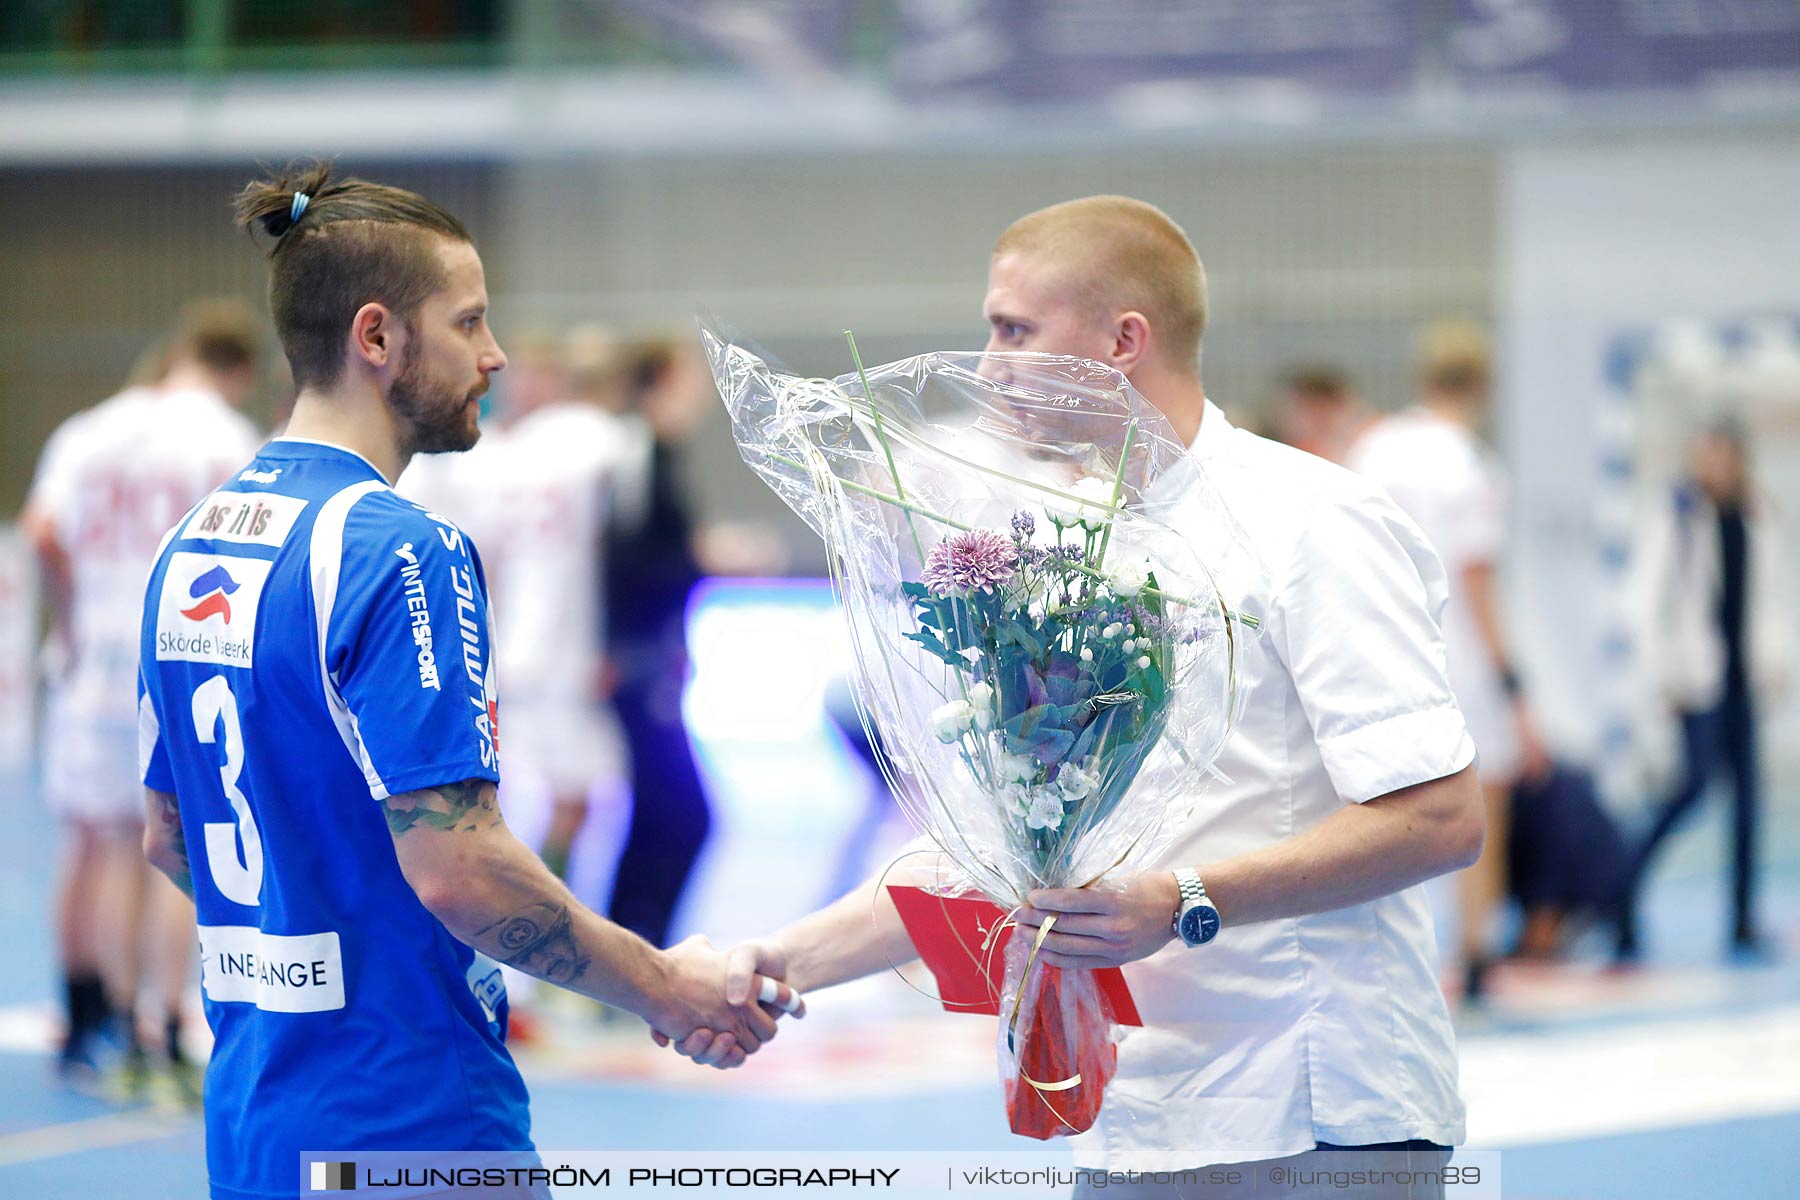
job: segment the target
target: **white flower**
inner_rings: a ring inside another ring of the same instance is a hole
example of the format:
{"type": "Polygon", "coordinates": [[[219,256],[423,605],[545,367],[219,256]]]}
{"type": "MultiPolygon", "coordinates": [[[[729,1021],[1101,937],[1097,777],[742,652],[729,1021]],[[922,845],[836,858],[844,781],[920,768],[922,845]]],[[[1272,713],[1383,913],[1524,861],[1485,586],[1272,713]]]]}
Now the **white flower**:
{"type": "Polygon", "coordinates": [[[1121,625],[1117,623],[1110,623],[1101,632],[1101,638],[1110,639],[1117,636],[1121,630],[1121,625]]]}
{"type": "Polygon", "coordinates": [[[1002,753],[998,757],[997,767],[1001,778],[1011,783],[1022,784],[1028,782],[1037,772],[1037,763],[1031,756],[1002,753]]]}
{"type": "Polygon", "coordinates": [[[968,688],[968,700],[978,713],[992,711],[994,699],[994,690],[991,684],[984,682],[979,682],[968,688]]]}
{"type": "Polygon", "coordinates": [[[1083,663],[1092,662],[1094,657],[1092,649],[1084,646],[1080,652],[1080,658],[1083,663]]]}
{"type": "Polygon", "coordinates": [[[1079,801],[1093,792],[1099,784],[1097,773],[1066,764],[1058,774],[1057,785],[1064,799],[1070,801],[1079,801]]]}
{"type": "Polygon", "coordinates": [[[974,708],[967,701],[957,700],[945,704],[933,711],[930,718],[937,738],[946,744],[955,742],[973,726],[976,715],[974,708]]]}
{"type": "Polygon", "coordinates": [[[1063,820],[1062,800],[1054,793],[1046,790],[1036,793],[1033,797],[1026,818],[1027,827],[1033,829],[1058,830],[1063,820]]]}
{"type": "Polygon", "coordinates": [[[1134,640],[1127,638],[1121,645],[1121,651],[1129,656],[1136,648],[1137,644],[1134,640]]]}
{"type": "Polygon", "coordinates": [[[1138,670],[1147,670],[1151,665],[1152,659],[1147,655],[1139,658],[1136,663],[1138,670]]]}
{"type": "Polygon", "coordinates": [[[1082,526],[1093,531],[1101,528],[1110,517],[1112,509],[1113,486],[1110,481],[1090,476],[1082,479],[1046,500],[1047,512],[1064,526],[1082,526]]]}
{"type": "Polygon", "coordinates": [[[1124,560],[1109,571],[1109,581],[1115,593],[1123,597],[1130,598],[1137,596],[1147,584],[1150,571],[1148,564],[1141,560],[1124,560]]]}

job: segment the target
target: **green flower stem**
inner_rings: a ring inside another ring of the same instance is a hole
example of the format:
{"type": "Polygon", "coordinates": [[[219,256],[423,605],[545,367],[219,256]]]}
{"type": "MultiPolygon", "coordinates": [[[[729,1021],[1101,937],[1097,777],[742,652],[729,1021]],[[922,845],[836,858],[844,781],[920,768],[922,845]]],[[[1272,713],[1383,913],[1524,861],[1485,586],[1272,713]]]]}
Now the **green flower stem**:
{"type": "MultiPolygon", "coordinates": [[[[952,519],[912,503],[892,494],[847,479],[837,478],[838,484],[844,488],[900,508],[910,514],[914,514],[965,532],[974,531],[977,527],[952,519]]],[[[812,469],[801,461],[768,451],[752,447],[753,452],[761,454],[773,461],[792,468],[804,471],[812,469]]]]}
{"type": "Polygon", "coordinates": [[[1101,534],[1100,546],[1095,558],[1095,567],[1103,567],[1105,557],[1108,547],[1114,519],[1122,492],[1123,479],[1129,455],[1139,426],[1135,417],[1128,425],[1121,454],[1115,474],[1113,488],[1109,501],[1113,512],[1109,512],[1101,534]]]}
{"type": "Polygon", "coordinates": [[[913,512],[905,503],[905,495],[886,433],[884,423],[852,332],[846,328],[844,335],[871,411],[878,441],[884,454],[894,487],[896,500],[900,502],[909,530],[922,564],[925,558],[922,542],[912,521],[913,512]]]}

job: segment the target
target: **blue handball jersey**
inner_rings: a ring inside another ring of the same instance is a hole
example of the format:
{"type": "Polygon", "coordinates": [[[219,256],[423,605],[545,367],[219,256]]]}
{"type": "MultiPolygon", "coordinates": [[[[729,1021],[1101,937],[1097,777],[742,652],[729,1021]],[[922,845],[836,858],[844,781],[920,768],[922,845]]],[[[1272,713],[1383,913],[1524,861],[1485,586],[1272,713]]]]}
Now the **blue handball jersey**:
{"type": "Polygon", "coordinates": [[[379,800],[426,787],[498,776],[496,688],[480,559],[456,525],[395,494],[369,462],[343,447],[280,438],[170,531],[148,581],[141,639],[140,751],[145,786],[177,795],[197,901],[205,1010],[216,1040],[204,1087],[211,1195],[224,1200],[296,1195],[302,1150],[530,1150],[526,1089],[504,1045],[505,995],[497,966],[454,938],[422,905],[403,876],[379,800]]]}

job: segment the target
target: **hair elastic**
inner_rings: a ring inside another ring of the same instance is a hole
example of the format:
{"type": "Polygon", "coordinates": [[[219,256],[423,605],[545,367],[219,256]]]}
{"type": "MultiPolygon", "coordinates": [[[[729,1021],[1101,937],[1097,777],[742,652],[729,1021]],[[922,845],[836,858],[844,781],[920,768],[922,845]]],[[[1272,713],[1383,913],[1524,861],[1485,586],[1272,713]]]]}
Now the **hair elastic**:
{"type": "Polygon", "coordinates": [[[310,205],[311,197],[304,192],[296,191],[293,195],[290,210],[290,225],[297,222],[310,205]]]}

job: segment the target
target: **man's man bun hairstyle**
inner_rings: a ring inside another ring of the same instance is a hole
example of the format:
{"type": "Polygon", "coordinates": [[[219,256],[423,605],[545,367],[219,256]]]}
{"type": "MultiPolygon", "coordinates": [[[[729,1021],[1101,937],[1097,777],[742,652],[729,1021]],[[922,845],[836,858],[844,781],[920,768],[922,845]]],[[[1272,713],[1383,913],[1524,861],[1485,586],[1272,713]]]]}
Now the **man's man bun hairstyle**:
{"type": "Polygon", "coordinates": [[[237,224],[251,234],[259,230],[271,238],[270,312],[298,388],[333,386],[340,376],[349,324],[363,304],[379,301],[405,320],[445,281],[435,241],[473,242],[466,227],[451,213],[411,191],[350,177],[334,178],[334,163],[326,159],[294,164],[246,184],[235,199],[237,224]]]}

